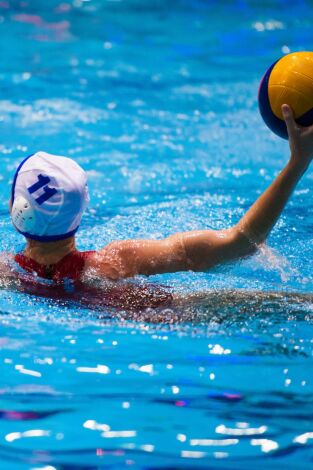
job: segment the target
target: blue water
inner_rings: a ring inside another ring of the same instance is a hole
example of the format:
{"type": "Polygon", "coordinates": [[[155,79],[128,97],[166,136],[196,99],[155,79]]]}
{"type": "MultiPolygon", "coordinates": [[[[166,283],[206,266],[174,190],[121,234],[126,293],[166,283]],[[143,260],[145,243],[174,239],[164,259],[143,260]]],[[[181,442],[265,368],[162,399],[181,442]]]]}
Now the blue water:
{"type": "MultiPolygon", "coordinates": [[[[267,67],[285,52],[312,49],[313,6],[310,1],[285,1],[117,0],[29,1],[0,0],[0,118],[1,130],[0,153],[0,242],[2,251],[13,252],[23,247],[23,239],[12,229],[6,208],[13,171],[22,157],[37,150],[71,156],[88,171],[91,203],[81,226],[77,243],[80,249],[100,248],[111,240],[132,237],[160,238],[179,230],[228,227],[234,224],[287,161],[289,145],[269,132],[259,116],[256,97],[259,80],[267,67]]],[[[20,293],[3,284],[0,293],[0,469],[35,469],[206,468],[239,469],[312,467],[313,456],[313,359],[313,303],[283,299],[256,301],[254,297],[233,303],[226,301],[221,289],[313,293],[312,198],[312,171],[307,172],[269,239],[268,247],[253,258],[206,273],[185,273],[157,276],[149,280],[171,286],[176,295],[186,296],[205,291],[208,300],[182,308],[171,324],[172,311],[163,312],[163,324],[141,320],[125,318],[120,311],[117,319],[104,309],[100,312],[75,305],[64,305],[20,293]],[[209,302],[212,289],[216,291],[217,303],[209,302]]]]}

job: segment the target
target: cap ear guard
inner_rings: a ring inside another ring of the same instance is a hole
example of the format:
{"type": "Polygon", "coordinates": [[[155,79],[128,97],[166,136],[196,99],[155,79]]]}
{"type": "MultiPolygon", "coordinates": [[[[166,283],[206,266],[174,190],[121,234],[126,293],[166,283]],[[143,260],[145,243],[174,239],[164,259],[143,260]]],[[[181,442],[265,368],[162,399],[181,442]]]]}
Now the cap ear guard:
{"type": "Polygon", "coordinates": [[[15,198],[11,211],[11,218],[14,225],[20,232],[25,232],[32,233],[35,226],[36,218],[35,212],[28,200],[21,196],[15,198]]]}

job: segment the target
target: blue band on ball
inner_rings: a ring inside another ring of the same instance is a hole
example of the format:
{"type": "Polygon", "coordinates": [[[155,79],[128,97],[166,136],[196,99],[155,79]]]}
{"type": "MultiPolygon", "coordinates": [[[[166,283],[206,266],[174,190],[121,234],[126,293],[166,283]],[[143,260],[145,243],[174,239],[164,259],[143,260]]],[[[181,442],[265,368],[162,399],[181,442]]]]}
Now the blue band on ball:
{"type": "Polygon", "coordinates": [[[313,121],[313,108],[312,108],[300,117],[296,119],[296,121],[299,125],[304,126],[311,126],[313,121]]]}
{"type": "Polygon", "coordinates": [[[278,61],[277,61],[271,65],[264,75],[260,85],[258,96],[258,100],[259,108],[261,115],[263,119],[266,124],[274,133],[283,138],[288,139],[288,135],[286,125],[284,121],[276,116],[273,112],[271,108],[268,93],[268,84],[270,75],[274,67],[278,61]]]}

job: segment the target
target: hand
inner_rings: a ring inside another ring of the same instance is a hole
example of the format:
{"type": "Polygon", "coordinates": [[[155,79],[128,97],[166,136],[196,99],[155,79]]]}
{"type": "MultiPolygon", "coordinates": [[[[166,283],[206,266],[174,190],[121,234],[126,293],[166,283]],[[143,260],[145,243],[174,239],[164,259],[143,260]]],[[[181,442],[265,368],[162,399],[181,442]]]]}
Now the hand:
{"type": "Polygon", "coordinates": [[[282,108],[282,114],[286,124],[288,133],[290,150],[291,150],[291,161],[299,165],[308,166],[312,160],[313,156],[313,125],[308,127],[303,127],[297,124],[294,118],[292,110],[288,104],[283,104],[281,110],[282,108]]]}

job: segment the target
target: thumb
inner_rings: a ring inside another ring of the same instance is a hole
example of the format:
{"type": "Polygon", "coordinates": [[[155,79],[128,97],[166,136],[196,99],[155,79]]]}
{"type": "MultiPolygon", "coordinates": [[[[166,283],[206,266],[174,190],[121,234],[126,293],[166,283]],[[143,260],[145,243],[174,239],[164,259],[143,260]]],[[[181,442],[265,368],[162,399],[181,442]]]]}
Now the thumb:
{"type": "Polygon", "coordinates": [[[286,104],[283,104],[281,108],[283,117],[286,124],[289,137],[293,136],[294,135],[296,130],[297,130],[297,125],[294,118],[293,113],[293,112],[290,106],[286,104]]]}

